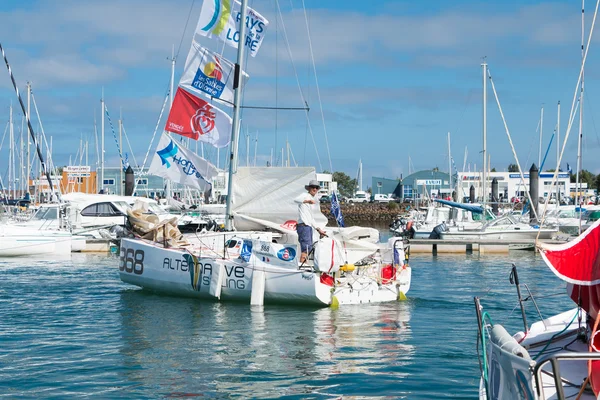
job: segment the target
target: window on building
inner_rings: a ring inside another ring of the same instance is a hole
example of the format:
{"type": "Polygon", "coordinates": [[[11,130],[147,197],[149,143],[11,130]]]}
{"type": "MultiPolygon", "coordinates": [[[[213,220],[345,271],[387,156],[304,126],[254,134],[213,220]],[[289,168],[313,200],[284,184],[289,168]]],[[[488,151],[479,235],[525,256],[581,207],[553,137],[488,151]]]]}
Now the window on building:
{"type": "Polygon", "coordinates": [[[144,178],[145,179],[138,179],[137,184],[140,185],[147,185],[148,183],[148,179],[144,178]]]}
{"type": "Polygon", "coordinates": [[[413,192],[413,186],[411,185],[404,185],[403,188],[403,194],[405,198],[412,198],[414,193],[413,192]]]}
{"type": "Polygon", "coordinates": [[[82,182],[83,184],[83,177],[77,177],[77,183],[81,184],[82,182]]]}
{"type": "Polygon", "coordinates": [[[113,185],[115,184],[115,180],[113,179],[104,179],[103,182],[104,185],[113,185]]]}

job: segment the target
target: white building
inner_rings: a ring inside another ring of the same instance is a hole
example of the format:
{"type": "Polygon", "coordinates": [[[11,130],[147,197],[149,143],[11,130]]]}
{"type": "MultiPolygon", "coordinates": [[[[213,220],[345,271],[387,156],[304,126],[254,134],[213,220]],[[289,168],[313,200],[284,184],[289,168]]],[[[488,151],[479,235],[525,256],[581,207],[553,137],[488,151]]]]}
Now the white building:
{"type": "Polygon", "coordinates": [[[332,191],[337,191],[337,182],[332,180],[332,174],[324,173],[317,173],[317,179],[321,187],[319,191],[322,195],[331,195],[332,191]]]}
{"type": "MultiPolygon", "coordinates": [[[[525,197],[529,191],[529,172],[524,173],[524,183],[519,173],[509,172],[489,172],[486,177],[487,183],[486,187],[487,201],[491,198],[492,182],[495,177],[498,182],[498,195],[500,201],[509,201],[513,197],[525,197]]],[[[475,193],[476,201],[482,201],[483,195],[481,184],[482,176],[481,172],[459,172],[460,185],[459,188],[459,196],[468,197],[471,185],[475,188],[475,193]]],[[[539,172],[539,190],[538,192],[540,197],[556,197],[556,184],[553,184],[554,172],[539,172]]],[[[558,186],[561,198],[570,196],[570,176],[568,172],[558,172],[558,186]]]]}

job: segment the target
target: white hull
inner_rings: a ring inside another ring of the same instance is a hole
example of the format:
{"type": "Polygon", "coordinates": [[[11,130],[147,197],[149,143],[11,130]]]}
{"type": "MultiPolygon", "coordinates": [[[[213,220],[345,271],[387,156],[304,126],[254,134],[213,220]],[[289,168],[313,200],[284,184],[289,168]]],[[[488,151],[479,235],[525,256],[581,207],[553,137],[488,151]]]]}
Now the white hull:
{"type": "Polygon", "coordinates": [[[0,228],[0,257],[13,257],[28,256],[51,255],[69,255],[72,250],[72,238],[70,232],[56,231],[42,231],[23,229],[8,225],[0,228]]]}
{"type": "MultiPolygon", "coordinates": [[[[229,300],[250,302],[253,292],[253,280],[256,270],[254,266],[239,259],[199,258],[193,267],[189,263],[190,253],[182,249],[165,249],[153,243],[136,239],[122,239],[120,254],[120,277],[122,281],[155,291],[175,295],[225,301],[229,300]],[[220,286],[217,275],[222,275],[220,286]],[[198,284],[193,285],[194,279],[198,284]]],[[[361,269],[361,275],[352,274],[352,287],[344,283],[346,278],[336,278],[340,283],[333,287],[321,282],[321,273],[317,272],[300,270],[294,261],[286,266],[270,265],[264,268],[264,303],[290,303],[320,306],[327,306],[333,304],[354,304],[393,301],[403,297],[410,288],[411,273],[410,266],[399,270],[396,280],[385,284],[379,284],[377,279],[372,278],[380,271],[375,267],[361,269]]]]}
{"type": "MultiPolygon", "coordinates": [[[[538,230],[532,230],[518,230],[496,231],[455,231],[445,232],[441,234],[441,239],[472,240],[482,239],[495,240],[504,240],[508,241],[513,240],[517,240],[530,239],[535,240],[538,236],[538,230]]],[[[539,232],[539,239],[551,239],[556,232],[556,230],[542,229],[539,232]]]]}

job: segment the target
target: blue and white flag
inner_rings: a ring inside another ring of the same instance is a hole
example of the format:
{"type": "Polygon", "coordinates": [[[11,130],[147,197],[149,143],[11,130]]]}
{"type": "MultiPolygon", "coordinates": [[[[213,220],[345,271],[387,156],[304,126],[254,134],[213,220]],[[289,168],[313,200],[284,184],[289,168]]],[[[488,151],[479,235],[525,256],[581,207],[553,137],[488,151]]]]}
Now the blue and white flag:
{"type": "Polygon", "coordinates": [[[572,169],[570,167],[569,163],[565,164],[567,165],[567,170],[570,174],[572,173],[572,169]]]}
{"type": "Polygon", "coordinates": [[[122,167],[124,172],[126,172],[129,165],[130,165],[128,159],[128,153],[125,153],[125,158],[123,162],[121,163],[123,164],[122,167]]]}
{"type": "MultiPolygon", "coordinates": [[[[192,45],[186,61],[184,70],[179,85],[194,92],[201,93],[209,97],[223,100],[227,102],[232,103],[234,99],[234,87],[233,89],[235,67],[233,63],[217,54],[199,45],[196,41],[192,41],[192,45]]],[[[243,86],[248,78],[247,74],[243,71],[243,86]]]]}
{"type": "Polygon", "coordinates": [[[165,178],[177,183],[188,185],[204,191],[212,187],[212,180],[218,175],[218,171],[216,167],[206,160],[200,157],[188,149],[184,147],[182,143],[177,143],[170,137],[163,133],[158,145],[148,172],[151,174],[165,178]]]}
{"type": "Polygon", "coordinates": [[[333,191],[331,197],[331,212],[332,214],[335,218],[339,227],[344,227],[344,221],[337,195],[335,191],[333,191]]]}

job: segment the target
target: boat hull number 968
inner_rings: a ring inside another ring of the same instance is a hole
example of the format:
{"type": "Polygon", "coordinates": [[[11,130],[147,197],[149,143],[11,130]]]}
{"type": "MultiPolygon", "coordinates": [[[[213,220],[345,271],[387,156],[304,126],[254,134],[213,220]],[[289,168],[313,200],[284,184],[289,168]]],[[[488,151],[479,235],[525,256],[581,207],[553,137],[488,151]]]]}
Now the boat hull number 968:
{"type": "Polygon", "coordinates": [[[129,249],[121,247],[120,251],[119,268],[120,271],[124,271],[128,273],[133,273],[139,275],[143,275],[144,265],[144,250],[139,250],[129,249]]]}

